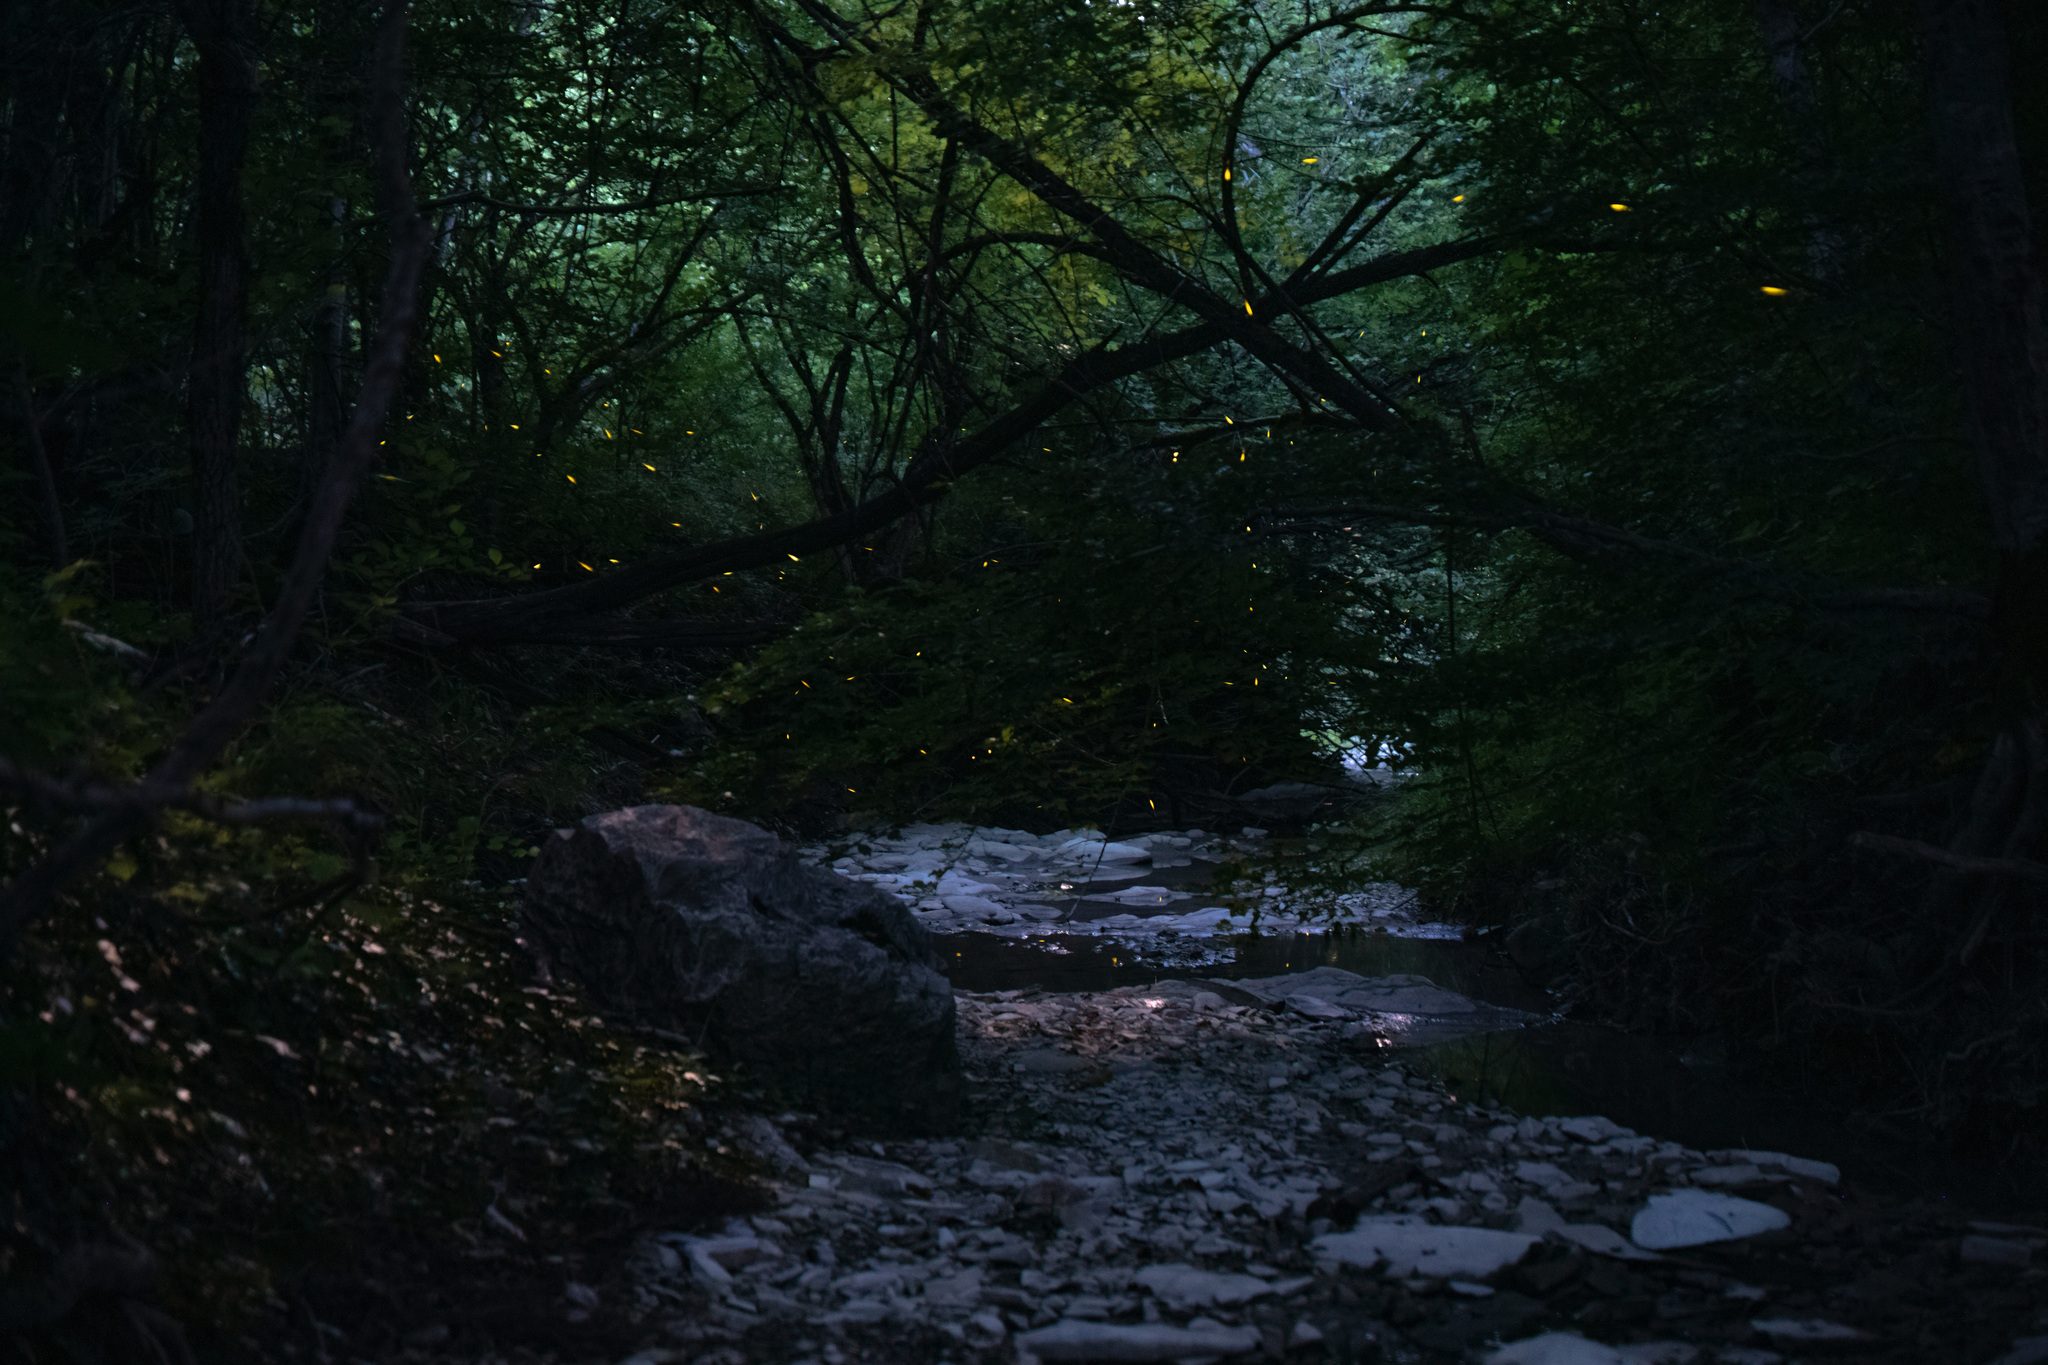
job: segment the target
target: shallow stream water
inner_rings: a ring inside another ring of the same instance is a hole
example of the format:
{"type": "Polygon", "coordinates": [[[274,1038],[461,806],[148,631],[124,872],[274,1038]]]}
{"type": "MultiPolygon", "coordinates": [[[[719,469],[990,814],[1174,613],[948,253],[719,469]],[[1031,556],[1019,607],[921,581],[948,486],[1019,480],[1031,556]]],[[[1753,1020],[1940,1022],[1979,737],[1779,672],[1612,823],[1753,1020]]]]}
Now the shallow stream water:
{"type": "Polygon", "coordinates": [[[1264,977],[1329,965],[1367,976],[1414,974],[1481,1002],[1543,1016],[1544,1023],[1397,1048],[1412,1067],[1440,1077],[1458,1094],[1538,1116],[1593,1114],[1703,1150],[1738,1148],[1788,1152],[1836,1162],[1852,1178],[1871,1188],[1993,1208],[2016,1197],[2032,1204],[2042,1198],[2040,1173],[2013,1170],[1996,1161],[1928,1153],[1874,1136],[1821,1105],[1746,1079],[1727,1062],[1720,1039],[1643,1035],[1554,1017],[1555,1002],[1534,986],[1486,939],[1416,938],[1341,927],[1326,934],[1241,935],[1229,940],[1223,960],[1188,969],[1132,958],[1129,947],[1083,936],[1048,933],[1023,940],[976,933],[949,934],[938,940],[955,986],[974,991],[1093,992],[1170,978],[1224,980],[1264,977]]]}
{"type": "Polygon", "coordinates": [[[1412,1068],[1433,1074],[1465,1098],[1539,1116],[1603,1115],[1621,1125],[1696,1148],[1780,1151],[1834,1162],[1869,1188],[1993,1208],[2048,1199],[2048,1172],[2021,1170],[1990,1155],[1972,1158],[1926,1152],[1858,1125],[1815,1098],[1782,1092],[1732,1066],[1721,1039],[1640,1035],[1559,1017],[1555,1000],[1526,978],[1490,936],[1463,937],[1458,926],[1431,921],[1413,892],[1386,881],[1336,890],[1315,869],[1316,843],[1271,841],[1255,828],[1228,835],[1194,829],[1109,839],[1091,830],[1045,834],[961,825],[921,825],[861,834],[804,851],[816,863],[901,896],[931,932],[955,986],[968,991],[1096,992],[1172,979],[1223,982],[1336,968],[1365,977],[1415,976],[1474,1002],[1441,1014],[1391,1014],[1371,1006],[1372,1030],[1412,1068]]]}

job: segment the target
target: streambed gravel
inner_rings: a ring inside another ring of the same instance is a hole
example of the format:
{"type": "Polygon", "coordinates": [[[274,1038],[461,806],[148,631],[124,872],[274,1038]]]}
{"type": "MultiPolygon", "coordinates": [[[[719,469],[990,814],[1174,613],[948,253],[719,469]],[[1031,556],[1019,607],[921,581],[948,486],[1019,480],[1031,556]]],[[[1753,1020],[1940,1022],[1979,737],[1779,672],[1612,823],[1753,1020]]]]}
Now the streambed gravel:
{"type": "Polygon", "coordinates": [[[1844,1184],[1832,1166],[1807,1154],[1693,1150],[1592,1117],[1536,1118],[1473,1105],[1407,1069],[1372,1016],[1332,1001],[1347,985],[1323,971],[1311,983],[1171,981],[1095,994],[959,994],[961,1045],[975,1089],[974,1131],[961,1137],[880,1144],[820,1141],[805,1115],[749,1116],[726,1133],[772,1169],[771,1210],[713,1232],[649,1234],[603,1287],[570,1286],[565,1310],[623,1309],[646,1335],[631,1365],[843,1365],[854,1360],[919,1365],[1084,1360],[1486,1361],[1527,1365],[1834,1360],[2048,1362],[2048,1230],[1879,1198],[1844,1184]]]}
{"type": "Polygon", "coordinates": [[[1148,960],[1190,967],[1228,959],[1230,937],[1253,928],[1265,933],[1316,932],[1335,926],[1362,927],[1407,937],[1456,938],[1459,928],[1423,918],[1415,893],[1394,883],[1373,883],[1342,893],[1321,894],[1286,884],[1272,871],[1232,886],[1208,887],[1204,870],[1259,855],[1266,831],[1249,827],[1229,837],[1201,829],[1167,830],[1112,841],[1096,830],[1070,829],[1049,834],[957,824],[916,824],[888,833],[857,834],[833,845],[814,845],[802,850],[808,860],[901,897],[928,931],[940,935],[973,932],[1022,941],[1054,934],[1092,937],[1142,951],[1148,960]]]}

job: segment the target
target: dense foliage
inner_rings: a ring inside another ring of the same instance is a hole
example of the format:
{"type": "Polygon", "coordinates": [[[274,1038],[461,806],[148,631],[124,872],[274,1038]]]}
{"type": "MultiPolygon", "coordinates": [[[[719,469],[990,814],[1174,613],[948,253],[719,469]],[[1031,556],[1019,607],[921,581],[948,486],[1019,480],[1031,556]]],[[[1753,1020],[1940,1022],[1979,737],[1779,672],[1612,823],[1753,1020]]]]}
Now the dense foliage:
{"type": "MultiPolygon", "coordinates": [[[[433,245],[399,396],[287,673],[199,787],[202,798],[347,797],[383,826],[212,825],[191,801],[38,911],[0,1012],[17,1128],[51,1112],[96,1134],[78,1191],[125,1189],[166,1132],[266,1130],[306,1192],[369,1160],[333,1083],[232,1108],[231,1050],[340,1059],[420,1041],[389,1105],[482,1117],[488,1087],[546,1090],[534,1048],[462,991],[517,1001],[507,883],[549,827],[630,800],[681,799],[812,833],[847,819],[1179,826],[1226,818],[1234,794],[1281,779],[1333,781],[1340,751],[1404,754],[1404,795],[1319,836],[1346,876],[1397,875],[1510,942],[1588,1010],[1639,1026],[1726,1032],[1778,1075],[1822,1076],[1877,1123],[2038,1136],[2048,1022],[2032,876],[1929,860],[1987,818],[1968,801],[1986,755],[2040,743],[2040,697],[1989,605],[2015,556],[1987,532],[1917,29],[1901,4],[1386,3],[1341,9],[1217,0],[838,8],[824,0],[422,3],[408,16],[406,151],[433,245]],[[354,955],[375,931],[407,967],[379,976],[354,955]]],[[[0,516],[0,757],[9,761],[9,876],[50,853],[106,783],[145,773],[248,650],[332,465],[378,329],[387,247],[367,129],[374,14],[327,0],[9,5],[0,150],[0,345],[11,391],[0,516]]],[[[615,1142],[676,1142],[701,1073],[608,1056],[557,1010],[549,1034],[617,1104],[615,1142]]],[[[2024,800],[2001,857],[2039,869],[2040,809],[2024,800]]],[[[425,1173],[479,1133],[456,1124],[388,1168],[425,1173]]],[[[209,1255],[270,1256],[267,1226],[209,1255]]],[[[2043,135],[2038,102],[2018,102],[2021,149],[2043,135]]],[[[2014,50],[2033,52],[2040,21],[2012,11],[2014,50]]],[[[201,1217],[160,1199],[130,1225],[201,1217]]]]}

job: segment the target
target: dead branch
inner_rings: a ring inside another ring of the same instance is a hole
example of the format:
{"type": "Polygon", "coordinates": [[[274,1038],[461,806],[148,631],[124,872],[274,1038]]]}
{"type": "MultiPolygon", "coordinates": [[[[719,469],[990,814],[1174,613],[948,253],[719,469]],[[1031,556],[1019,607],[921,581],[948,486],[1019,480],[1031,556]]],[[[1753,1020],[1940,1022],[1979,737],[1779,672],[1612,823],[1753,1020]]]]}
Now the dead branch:
{"type": "Polygon", "coordinates": [[[271,798],[240,802],[202,791],[157,792],[143,784],[120,786],[88,780],[70,780],[39,774],[0,756],[0,784],[70,809],[102,812],[132,806],[146,811],[163,807],[183,809],[220,823],[244,824],[279,819],[338,820],[367,831],[384,827],[384,816],[346,799],[271,798]]]}
{"type": "Polygon", "coordinates": [[[1868,850],[1908,855],[1963,871],[2016,877],[2048,884],[2048,864],[2025,859],[1988,857],[1958,854],[1925,842],[1866,831],[1860,831],[1850,836],[1850,845],[1868,850]]]}

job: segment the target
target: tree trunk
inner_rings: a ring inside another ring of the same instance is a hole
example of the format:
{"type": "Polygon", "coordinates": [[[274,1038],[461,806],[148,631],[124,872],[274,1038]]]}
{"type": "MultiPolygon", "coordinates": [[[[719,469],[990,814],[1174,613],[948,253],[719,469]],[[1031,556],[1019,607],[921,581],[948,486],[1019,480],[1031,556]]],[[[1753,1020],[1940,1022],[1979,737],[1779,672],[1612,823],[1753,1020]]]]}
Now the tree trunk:
{"type": "MultiPolygon", "coordinates": [[[[300,496],[309,500],[322,481],[329,462],[342,437],[347,422],[346,375],[348,364],[349,298],[345,270],[338,255],[326,274],[322,296],[312,319],[309,424],[306,458],[300,476],[300,496]]],[[[336,196],[330,202],[330,217],[337,230],[337,246],[347,210],[346,201],[336,196]]]]}
{"type": "Polygon", "coordinates": [[[245,394],[244,320],[247,286],[242,179],[257,92],[257,69],[249,43],[246,0],[187,0],[182,13],[198,52],[199,122],[197,202],[197,317],[189,377],[190,445],[194,479],[192,595],[193,628],[201,636],[219,630],[228,613],[243,557],[236,447],[245,394]]]}
{"type": "Polygon", "coordinates": [[[25,440],[41,498],[49,551],[53,569],[63,569],[70,561],[64,518],[53,469],[42,437],[41,419],[36,410],[33,386],[23,365],[17,377],[17,391],[22,410],[25,440]]]}
{"type": "MultiPolygon", "coordinates": [[[[1999,575],[1991,622],[2000,731],[1964,827],[1950,848],[1960,854],[2032,860],[2038,857],[2048,805],[2048,747],[2042,719],[2048,712],[2048,330],[2044,330],[2042,282],[2013,115],[2006,36],[1997,0],[1921,0],[1933,150],[1950,213],[1951,285],[1959,360],[1976,435],[1999,575]]],[[[1981,874],[1951,873],[1936,879],[1930,910],[1967,915],[1954,959],[1966,966],[2002,905],[2018,903],[2019,889],[1981,874]]]]}

